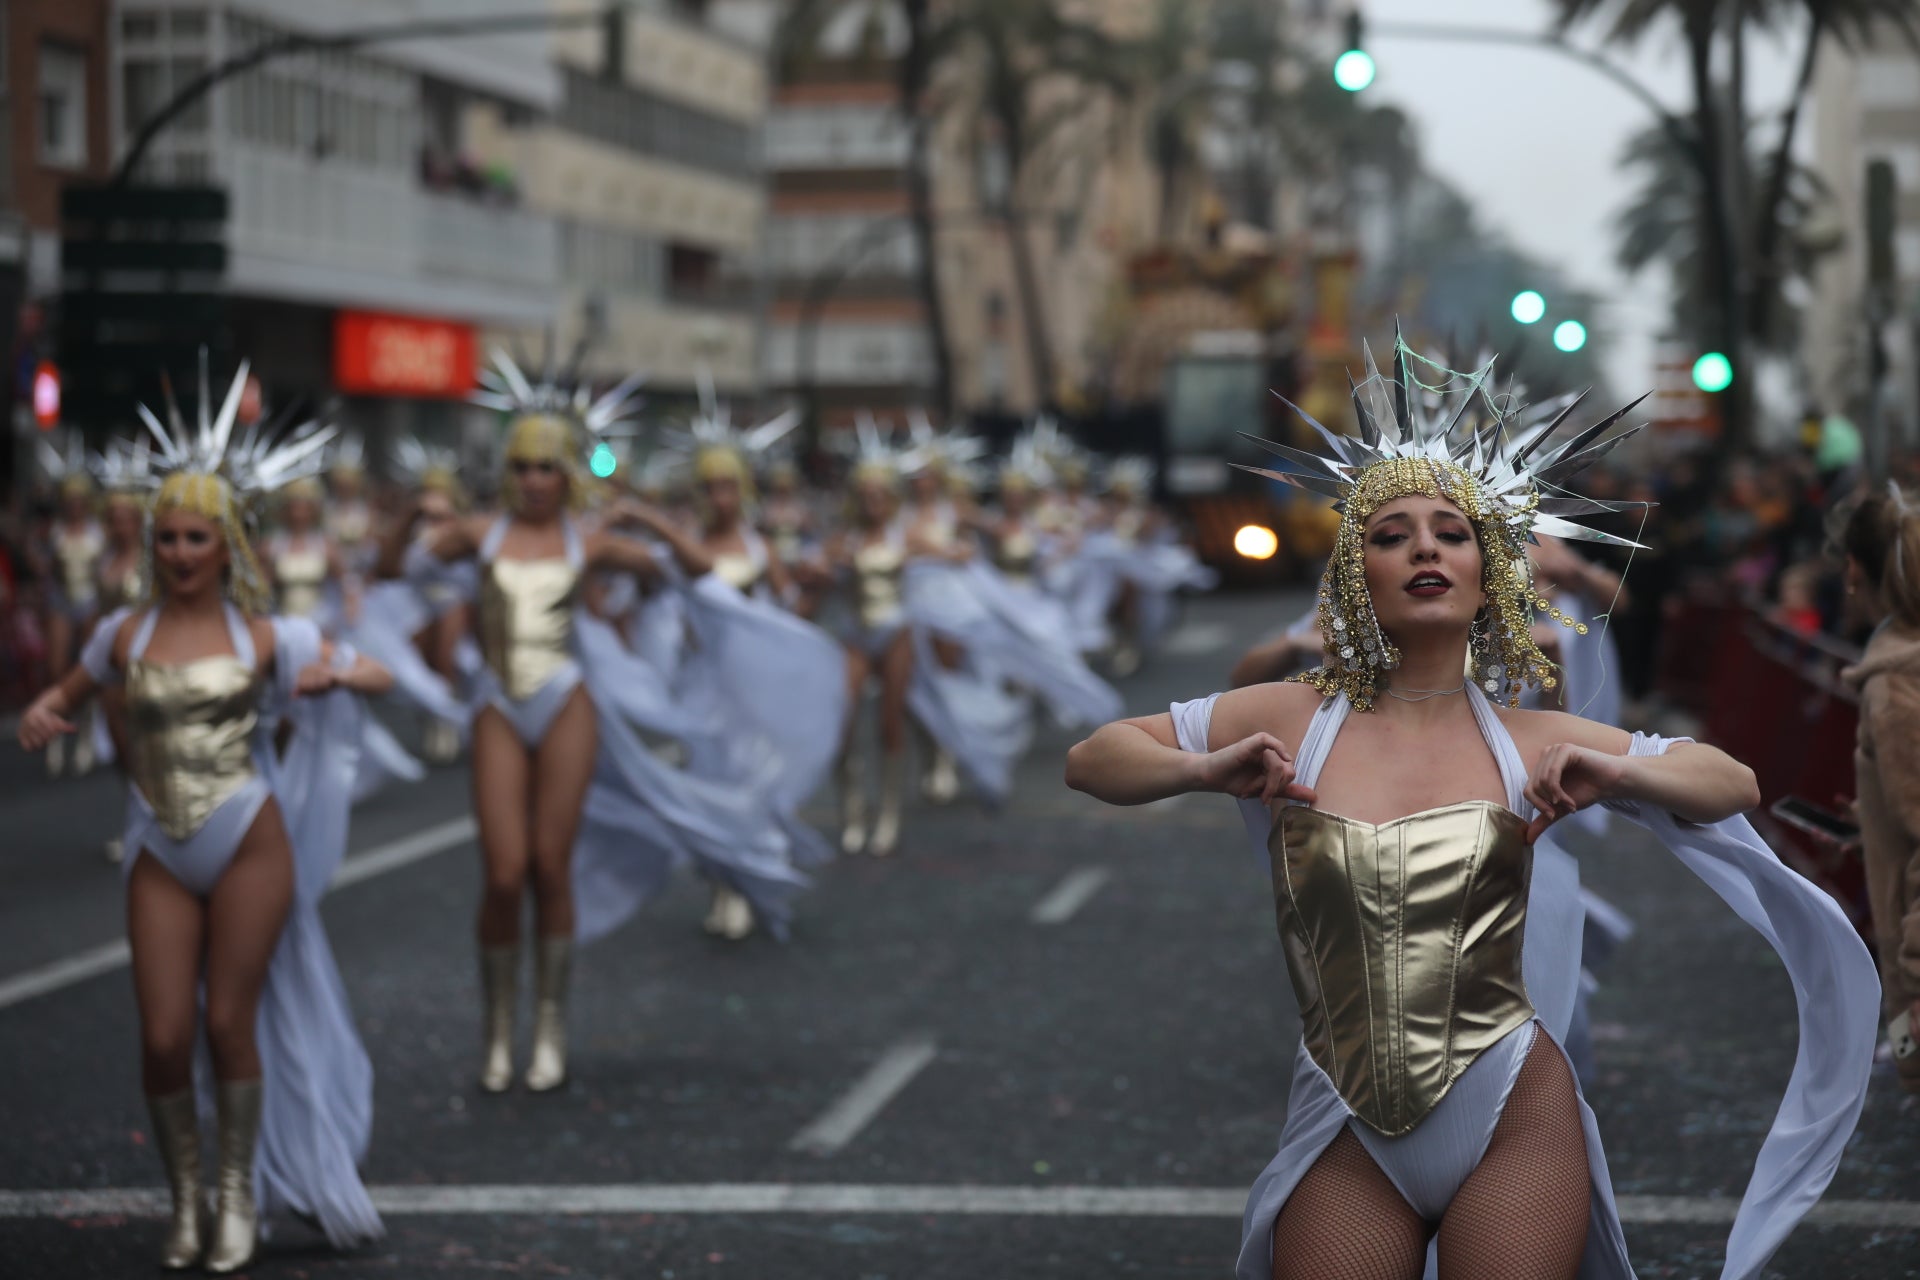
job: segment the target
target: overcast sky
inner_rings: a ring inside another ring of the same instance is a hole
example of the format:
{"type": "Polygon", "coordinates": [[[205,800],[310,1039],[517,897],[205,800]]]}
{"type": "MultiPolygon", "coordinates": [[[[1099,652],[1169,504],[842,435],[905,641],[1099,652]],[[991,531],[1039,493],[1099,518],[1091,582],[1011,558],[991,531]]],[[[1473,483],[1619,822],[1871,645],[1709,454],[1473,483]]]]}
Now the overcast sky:
{"type": "MultiPolygon", "coordinates": [[[[1530,254],[1563,266],[1579,284],[1605,299],[1604,320],[1617,335],[1607,366],[1617,393],[1631,395],[1650,386],[1653,341],[1664,324],[1664,279],[1651,272],[1631,281],[1614,265],[1612,221],[1627,192],[1614,166],[1627,138],[1653,120],[1648,107],[1602,75],[1552,51],[1411,40],[1379,33],[1368,40],[1379,68],[1370,96],[1401,105],[1417,122],[1428,164],[1470,193],[1485,222],[1530,254]]],[[[1441,23],[1535,31],[1549,30],[1554,7],[1544,0],[1363,0],[1370,23],[1441,23]]],[[[1619,60],[1676,111],[1685,113],[1690,102],[1684,52],[1676,29],[1651,34],[1619,60]]],[[[1773,110],[1793,84],[1795,50],[1763,38],[1748,45],[1749,109],[1773,110]]],[[[1590,46],[1598,42],[1593,30],[1578,30],[1573,38],[1590,46]]],[[[1802,139],[1810,134],[1810,120],[1802,118],[1802,139]]]]}

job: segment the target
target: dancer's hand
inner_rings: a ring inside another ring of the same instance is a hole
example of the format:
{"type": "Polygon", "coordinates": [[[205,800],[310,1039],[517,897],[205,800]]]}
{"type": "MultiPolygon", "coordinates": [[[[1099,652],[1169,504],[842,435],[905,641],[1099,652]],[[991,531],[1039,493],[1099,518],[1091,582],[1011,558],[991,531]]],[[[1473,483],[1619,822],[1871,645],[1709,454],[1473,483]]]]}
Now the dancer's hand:
{"type": "Polygon", "coordinates": [[[1628,758],[1570,743],[1561,743],[1548,747],[1541,755],[1524,790],[1525,797],[1539,813],[1529,825],[1526,837],[1529,844],[1537,840],[1553,822],[1601,801],[1618,796],[1629,766],[1628,758]]]}
{"type": "Polygon", "coordinates": [[[295,691],[298,696],[318,696],[332,691],[340,686],[340,673],[335,670],[330,661],[322,660],[309,665],[296,674],[295,691]]]}
{"type": "Polygon", "coordinates": [[[18,732],[18,739],[22,747],[29,752],[41,751],[58,736],[75,732],[78,727],[53,705],[59,701],[60,690],[56,688],[48,690],[35,700],[22,716],[18,732]]]}
{"type": "Polygon", "coordinates": [[[1277,797],[1312,804],[1317,797],[1312,789],[1295,782],[1295,768],[1292,753],[1278,738],[1264,732],[1253,734],[1236,743],[1198,758],[1197,789],[1223,792],[1244,799],[1255,799],[1270,805],[1277,797]]]}

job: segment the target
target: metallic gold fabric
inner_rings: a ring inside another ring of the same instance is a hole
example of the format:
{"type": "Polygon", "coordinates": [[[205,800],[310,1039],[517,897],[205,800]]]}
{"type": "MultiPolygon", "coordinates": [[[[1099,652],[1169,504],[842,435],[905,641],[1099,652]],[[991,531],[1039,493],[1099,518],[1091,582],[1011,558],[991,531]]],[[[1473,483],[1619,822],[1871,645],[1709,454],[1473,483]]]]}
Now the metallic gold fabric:
{"type": "Polygon", "coordinates": [[[899,621],[904,611],[902,585],[905,560],[904,549],[891,540],[861,546],[855,552],[853,558],[857,581],[857,605],[859,621],[866,627],[887,626],[899,621]]]}
{"type": "Polygon", "coordinates": [[[752,557],[744,554],[722,553],[714,556],[714,571],[721,579],[742,592],[749,592],[756,586],[763,572],[762,566],[752,557]]]}
{"type": "Polygon", "coordinates": [[[517,701],[533,696],[571,657],[572,617],[580,574],[564,557],[527,560],[495,559],[486,566],[479,593],[479,633],[483,655],[509,697],[517,701]]]}
{"type": "Polygon", "coordinates": [[[275,557],[273,570],[278,597],[278,613],[292,617],[311,617],[317,612],[328,573],[327,554],[322,546],[296,550],[283,547],[275,557]]]}
{"type": "Polygon", "coordinates": [[[95,565],[104,548],[104,534],[95,526],[89,525],[76,534],[62,526],[56,526],[51,540],[61,587],[69,602],[91,601],[95,595],[95,565]]]}
{"type": "Polygon", "coordinates": [[[176,665],[131,661],[125,673],[129,767],[133,779],[166,834],[179,841],[195,833],[213,812],[255,774],[249,742],[257,723],[257,674],[236,656],[219,655],[176,665]]]}
{"type": "Polygon", "coordinates": [[[131,605],[146,597],[146,581],[139,555],[130,559],[127,569],[118,574],[103,570],[100,581],[99,609],[103,613],[109,613],[118,608],[131,605]]]}
{"type": "Polygon", "coordinates": [[[1031,577],[1038,554],[1038,545],[1036,539],[1023,529],[1008,535],[999,541],[996,553],[996,565],[1003,573],[1018,580],[1024,580],[1031,577]]]}
{"type": "Polygon", "coordinates": [[[1274,824],[1269,838],[1279,931],[1302,1017],[1306,1047],[1359,1118],[1384,1135],[1403,1135],[1419,1123],[1479,1054],[1534,1015],[1522,978],[1522,948],[1532,856],[1522,819],[1498,803],[1475,801],[1429,810],[1378,827],[1313,809],[1288,806],[1274,824]]]}

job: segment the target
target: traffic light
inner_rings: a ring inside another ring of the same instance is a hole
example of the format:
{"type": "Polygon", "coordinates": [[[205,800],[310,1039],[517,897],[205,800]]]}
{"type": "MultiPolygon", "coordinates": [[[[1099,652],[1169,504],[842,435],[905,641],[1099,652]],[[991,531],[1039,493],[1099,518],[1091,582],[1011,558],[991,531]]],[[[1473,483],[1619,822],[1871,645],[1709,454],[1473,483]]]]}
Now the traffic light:
{"type": "Polygon", "coordinates": [[[617,458],[612,448],[604,442],[600,442],[595,448],[589,461],[589,469],[595,477],[604,479],[613,475],[617,468],[617,458]]]}
{"type": "Polygon", "coordinates": [[[1375,80],[1376,70],[1373,58],[1364,50],[1364,17],[1355,10],[1346,16],[1347,41],[1345,50],[1336,60],[1334,66],[1334,79],[1339,87],[1349,92],[1358,92],[1368,87],[1375,80]]]}
{"type": "Polygon", "coordinates": [[[1580,321],[1569,319],[1558,324],[1553,332],[1553,341],[1556,348],[1565,354],[1579,351],[1586,343],[1588,334],[1585,327],[1580,321]]]}
{"type": "Polygon", "coordinates": [[[1699,357],[1693,365],[1692,376],[1696,387],[1705,392],[1716,393],[1726,390],[1734,380],[1733,366],[1727,356],[1719,352],[1707,352],[1699,357]]]}
{"type": "Polygon", "coordinates": [[[1529,289],[1517,293],[1512,300],[1511,313],[1514,320],[1524,325],[1534,324],[1543,318],[1546,312],[1546,301],[1540,292],[1529,289]]]}

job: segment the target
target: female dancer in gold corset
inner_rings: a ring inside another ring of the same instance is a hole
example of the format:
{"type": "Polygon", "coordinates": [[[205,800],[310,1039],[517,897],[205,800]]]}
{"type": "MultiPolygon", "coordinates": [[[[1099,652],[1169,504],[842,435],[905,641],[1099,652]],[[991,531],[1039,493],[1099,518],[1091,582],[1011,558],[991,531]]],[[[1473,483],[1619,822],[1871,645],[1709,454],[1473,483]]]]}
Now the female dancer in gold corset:
{"type": "Polygon", "coordinates": [[[331,632],[342,619],[327,616],[334,607],[344,607],[348,619],[358,611],[354,598],[359,585],[349,574],[340,550],[321,526],[326,492],[317,478],[306,478],[289,485],[282,494],[278,530],[266,540],[265,569],[275,592],[277,609],[284,616],[313,618],[331,632]],[[338,587],[342,594],[338,602],[329,601],[327,594],[329,583],[338,587]]]}
{"type": "Polygon", "coordinates": [[[142,1048],[142,1078],[174,1202],[162,1266],[231,1273],[252,1260],[260,1210],[286,1207],[315,1218],[342,1247],[376,1237],[381,1227],[354,1170],[365,1151],[371,1116],[371,1078],[314,908],[343,850],[350,777],[327,773],[347,743],[327,741],[323,724],[296,728],[285,757],[271,745],[276,717],[299,721],[288,696],[319,699],[336,690],[381,692],[389,681],[380,665],[333,652],[308,623],[265,618],[263,585],[240,507],[249,488],[262,490],[302,455],[224,457],[238,395],[231,395],[217,428],[203,414],[200,439],[171,450],[152,511],[151,552],[155,578],[151,603],[90,644],[82,663],[32,705],[21,721],[20,741],[30,751],[75,728],[69,717],[104,684],[124,681],[128,741],[127,922],[142,1048]],[[209,1237],[203,1238],[194,1058],[202,1033],[211,1056],[218,1118],[218,1209],[209,1237]],[[253,477],[252,486],[228,477],[236,469],[253,477]],[[301,775],[282,795],[281,779],[301,775]]]}
{"type": "MultiPolygon", "coordinates": [[[[524,1078],[527,1089],[546,1092],[563,1084],[566,1074],[566,1001],[576,920],[571,861],[600,742],[594,707],[575,656],[574,615],[583,575],[597,568],[655,578],[659,568],[648,549],[607,529],[580,530],[568,514],[585,481],[576,471],[585,428],[562,403],[516,416],[506,439],[505,516],[455,519],[425,543],[425,554],[442,562],[473,559],[480,570],[475,622],[491,688],[472,726],[470,757],[485,879],[477,926],[486,1012],[482,1087],[493,1093],[509,1088],[513,1070],[512,1044],[524,898],[531,887],[536,935],[536,1011],[533,1050],[524,1078]]],[[[642,524],[668,544],[684,571],[695,577],[713,567],[708,554],[654,509],[633,504],[612,514],[642,524]]]]}
{"type": "MultiPolygon", "coordinates": [[[[58,481],[58,506],[48,536],[44,571],[48,585],[46,620],[47,655],[50,680],[58,681],[72,669],[77,647],[88,635],[101,612],[98,594],[98,564],[105,547],[105,535],[95,513],[96,488],[87,468],[86,452],[75,433],[64,455],[43,444],[41,458],[58,481]]],[[[92,737],[82,734],[72,743],[71,768],[76,775],[90,771],[94,758],[92,737]]],[[[47,746],[46,761],[49,773],[57,778],[69,764],[66,740],[57,738],[47,746]]]]}
{"type": "MultiPolygon", "coordinates": [[[[1601,538],[1562,518],[1590,509],[1557,487],[1628,432],[1605,436],[1619,414],[1562,444],[1510,442],[1503,405],[1485,394],[1490,368],[1477,371],[1438,424],[1423,420],[1402,347],[1393,382],[1372,378],[1373,406],[1357,391],[1360,437],[1328,436],[1333,459],[1276,446],[1290,470],[1265,473],[1337,499],[1344,515],[1319,602],[1331,663],[1290,683],[1257,685],[1102,728],[1068,755],[1067,782],[1111,803],[1135,804],[1189,791],[1222,791],[1257,803],[1267,838],[1283,950],[1305,1026],[1281,1152],[1255,1187],[1245,1220],[1240,1280],[1419,1277],[1433,1243],[1442,1280],[1631,1275],[1594,1126],[1560,1046],[1579,970],[1577,874],[1543,836],[1556,821],[1597,802],[1622,806],[1676,846],[1740,868],[1767,902],[1758,921],[1789,965],[1822,964],[1821,1001],[1845,1004],[1864,957],[1832,905],[1763,850],[1732,852],[1758,795],[1751,771],[1712,746],[1655,742],[1564,713],[1510,710],[1523,685],[1555,682],[1529,631],[1534,600],[1525,548],[1533,532],[1601,538]],[[1723,825],[1711,837],[1687,836],[1673,821],[1723,825]]],[[[1871,1039],[1854,1046],[1856,1010],[1815,1048],[1803,1006],[1803,1051],[1840,1054],[1826,1079],[1797,1078],[1755,1175],[1754,1211],[1736,1222],[1727,1275],[1755,1276],[1780,1235],[1830,1176],[1858,1111],[1871,1039]],[[1817,1122],[1799,1113],[1808,1088],[1832,1091],[1817,1122]],[[1819,1155],[1798,1149],[1819,1129],[1819,1155]]]]}
{"type": "Polygon", "coordinates": [[[827,553],[830,566],[849,575],[853,618],[845,643],[850,707],[859,708],[869,680],[880,680],[879,733],[882,756],[879,810],[869,830],[867,778],[857,748],[858,714],[849,714],[839,766],[842,852],[887,856],[895,852],[900,834],[907,731],[907,697],[914,659],[911,633],[906,625],[904,578],[908,555],[907,538],[899,523],[901,499],[898,470],[877,451],[859,461],[850,479],[849,526],[835,537],[827,553]]]}

